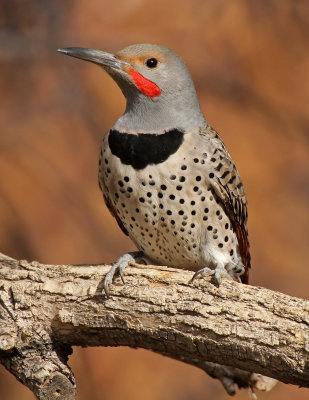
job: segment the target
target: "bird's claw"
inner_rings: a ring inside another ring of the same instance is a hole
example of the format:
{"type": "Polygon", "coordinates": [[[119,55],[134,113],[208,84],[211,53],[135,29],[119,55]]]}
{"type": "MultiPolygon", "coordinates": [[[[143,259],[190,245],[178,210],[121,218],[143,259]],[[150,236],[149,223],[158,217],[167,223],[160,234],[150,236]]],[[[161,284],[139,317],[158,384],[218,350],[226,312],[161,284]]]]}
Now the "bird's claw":
{"type": "Polygon", "coordinates": [[[119,269],[119,275],[123,284],[125,284],[125,282],[123,274],[121,269],[119,269]]]}
{"type": "Polygon", "coordinates": [[[106,275],[103,282],[103,288],[105,293],[107,297],[110,297],[110,291],[109,289],[116,275],[119,274],[120,277],[123,284],[125,284],[124,275],[123,277],[123,272],[126,266],[127,266],[132,262],[136,262],[137,259],[142,256],[142,252],[134,252],[130,253],[126,253],[121,256],[113,265],[109,271],[106,275]]]}
{"type": "Polygon", "coordinates": [[[113,281],[118,272],[123,283],[124,284],[125,284],[122,272],[125,266],[124,265],[121,269],[121,266],[119,266],[118,262],[116,262],[109,271],[106,275],[104,279],[103,285],[105,293],[107,297],[110,297],[110,293],[109,288],[113,281]]]}
{"type": "Polygon", "coordinates": [[[201,275],[206,276],[210,276],[214,275],[215,271],[207,267],[201,269],[196,272],[195,273],[189,282],[190,283],[192,283],[197,277],[201,275]]]}
{"type": "Polygon", "coordinates": [[[227,271],[229,275],[230,276],[236,280],[236,281],[241,282],[241,278],[240,278],[245,272],[245,267],[242,265],[232,265],[231,268],[227,268],[227,271]]]}
{"type": "Polygon", "coordinates": [[[205,267],[199,270],[194,274],[189,283],[192,283],[197,277],[202,276],[213,276],[216,284],[219,287],[221,283],[221,280],[223,276],[232,279],[232,278],[226,270],[223,265],[219,264],[214,269],[208,268],[210,267],[205,267]]]}

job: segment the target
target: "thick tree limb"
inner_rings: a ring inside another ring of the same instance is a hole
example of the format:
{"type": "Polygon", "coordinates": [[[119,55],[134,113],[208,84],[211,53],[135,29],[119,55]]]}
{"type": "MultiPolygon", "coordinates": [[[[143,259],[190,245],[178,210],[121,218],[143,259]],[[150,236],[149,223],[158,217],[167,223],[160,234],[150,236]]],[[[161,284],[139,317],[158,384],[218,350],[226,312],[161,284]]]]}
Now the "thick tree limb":
{"type": "Polygon", "coordinates": [[[160,267],[134,265],[125,271],[126,284],[122,285],[117,279],[111,290],[111,297],[107,298],[102,292],[102,279],[111,266],[104,265],[44,265],[34,262],[18,261],[2,255],[0,261],[0,362],[34,392],[39,399],[74,399],[76,392],[74,377],[66,361],[73,345],[92,346],[126,346],[146,348],[199,367],[222,382],[229,394],[235,393],[235,385],[269,390],[275,382],[259,373],[286,383],[309,387],[309,301],[291,297],[262,288],[243,285],[224,280],[219,289],[206,279],[201,279],[189,285],[192,272],[160,267]]]}

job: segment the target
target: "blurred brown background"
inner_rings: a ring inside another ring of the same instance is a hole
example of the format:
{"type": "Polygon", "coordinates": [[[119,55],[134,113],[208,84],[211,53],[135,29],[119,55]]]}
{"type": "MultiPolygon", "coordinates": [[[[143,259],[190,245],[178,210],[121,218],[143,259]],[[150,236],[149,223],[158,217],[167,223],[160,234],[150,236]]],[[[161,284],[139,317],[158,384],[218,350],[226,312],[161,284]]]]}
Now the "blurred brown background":
{"type": "MultiPolygon", "coordinates": [[[[97,184],[97,166],[100,141],[104,133],[123,112],[125,103],[120,91],[112,80],[96,66],[60,55],[56,51],[57,47],[76,46],[97,48],[113,52],[133,43],[151,42],[169,46],[183,57],[192,73],[206,118],[219,132],[233,156],[244,182],[249,202],[249,226],[253,263],[250,284],[263,286],[308,299],[309,217],[309,120],[308,111],[309,89],[309,3],[301,0],[233,0],[156,0],[106,0],[80,1],[1,0],[0,7],[0,228],[1,251],[14,257],[32,259],[48,263],[85,263],[110,262],[134,246],[121,232],[104,205],[97,184]]],[[[179,400],[226,399],[227,395],[218,383],[197,369],[146,351],[123,348],[75,348],[70,364],[76,375],[79,391],[78,400],[161,399],[179,400]]],[[[0,400],[33,399],[32,393],[1,367],[0,372],[0,400]]],[[[258,395],[260,399],[309,399],[309,390],[279,384],[271,393],[258,395]]],[[[247,392],[242,390],[237,399],[248,399],[247,392]]]]}

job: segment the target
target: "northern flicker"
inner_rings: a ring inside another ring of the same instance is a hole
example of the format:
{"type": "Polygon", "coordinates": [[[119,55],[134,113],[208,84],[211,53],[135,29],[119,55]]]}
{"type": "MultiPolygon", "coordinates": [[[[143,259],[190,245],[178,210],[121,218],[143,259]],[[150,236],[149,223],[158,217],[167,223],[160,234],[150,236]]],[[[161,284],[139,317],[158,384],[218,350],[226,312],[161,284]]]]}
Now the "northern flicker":
{"type": "Polygon", "coordinates": [[[70,48],[58,49],[62,53],[98,64],[115,80],[125,96],[127,101],[125,112],[105,135],[102,143],[99,164],[99,183],[107,206],[117,221],[122,231],[132,239],[140,251],[125,254],[115,263],[105,278],[104,285],[107,295],[115,274],[119,273],[123,281],[123,269],[131,262],[141,258],[153,264],[182,268],[194,271],[193,279],[200,275],[212,274],[218,284],[224,275],[234,280],[247,283],[250,258],[247,228],[247,203],[243,185],[231,157],[219,136],[203,116],[191,77],[182,59],[170,49],[155,44],[140,44],[129,46],[115,54],[84,48],[70,48]]]}

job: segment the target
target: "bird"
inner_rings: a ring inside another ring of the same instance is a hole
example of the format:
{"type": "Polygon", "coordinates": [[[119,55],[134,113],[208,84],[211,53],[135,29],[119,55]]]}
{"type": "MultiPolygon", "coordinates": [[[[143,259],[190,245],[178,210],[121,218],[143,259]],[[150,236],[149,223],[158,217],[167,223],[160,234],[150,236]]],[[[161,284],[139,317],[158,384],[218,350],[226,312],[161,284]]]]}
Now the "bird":
{"type": "Polygon", "coordinates": [[[191,76],[183,60],[172,50],[156,44],[135,44],[127,47],[114,54],[99,50],[75,47],[57,49],[61,53],[96,64],[103,68],[119,86],[126,99],[126,107],[124,113],[104,136],[100,152],[98,178],[105,202],[121,229],[135,244],[138,251],[124,254],[114,264],[104,279],[104,289],[108,297],[115,277],[119,274],[124,284],[123,270],[132,262],[141,262],[190,270],[194,272],[191,282],[198,277],[210,275],[219,287],[222,277],[248,284],[250,257],[247,223],[248,216],[246,196],[242,182],[234,162],[219,135],[206,120],[200,106],[191,76]]]}

